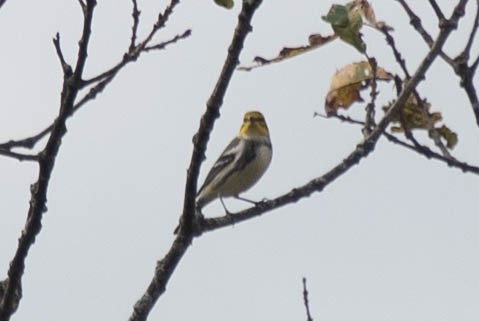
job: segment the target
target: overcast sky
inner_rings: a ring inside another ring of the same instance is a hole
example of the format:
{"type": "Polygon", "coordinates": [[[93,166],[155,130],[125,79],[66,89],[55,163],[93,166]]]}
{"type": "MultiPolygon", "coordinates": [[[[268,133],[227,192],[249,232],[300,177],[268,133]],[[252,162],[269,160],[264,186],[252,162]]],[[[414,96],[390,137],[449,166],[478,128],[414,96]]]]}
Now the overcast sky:
{"type": "MultiPolygon", "coordinates": [[[[425,158],[381,139],[373,154],[322,192],[248,222],[206,234],[195,241],[179,265],[148,320],[261,321],[304,320],[301,277],[307,277],[313,319],[323,321],[372,320],[470,321],[479,319],[479,212],[479,178],[425,158]]],[[[183,0],[158,40],[164,40],[191,27],[194,35],[164,51],[145,54],[138,62],[125,68],[107,90],[68,121],[68,130],[56,162],[48,195],[48,208],[41,233],[28,256],[23,285],[24,297],[13,321],[49,321],[126,320],[151,279],[155,265],[170,246],[182,206],[185,178],[192,148],[191,140],[224,60],[240,8],[240,2],[231,11],[220,8],[210,0],[183,0]]],[[[353,47],[336,41],[323,48],[282,63],[234,75],[209,144],[200,177],[201,182],[217,156],[237,132],[244,112],[253,109],[263,111],[270,129],[274,152],[272,164],[262,180],[243,196],[255,199],[272,198],[327,172],[354,148],[362,136],[360,128],[312,116],[316,110],[322,113],[331,75],[340,67],[363,59],[353,47]]],[[[0,141],[33,135],[51,123],[58,111],[62,73],[51,40],[60,31],[65,58],[73,64],[81,27],[81,13],[77,1],[10,1],[0,9],[0,141]]],[[[254,32],[249,35],[240,61],[247,64],[257,55],[272,57],[284,46],[303,45],[311,33],[330,34],[330,27],[321,19],[334,1],[264,0],[253,21],[254,32]]],[[[418,89],[431,103],[433,110],[441,112],[445,123],[460,136],[454,153],[459,159],[479,165],[479,133],[468,101],[450,68],[438,59],[418,89]]],[[[37,179],[36,165],[0,157],[0,280],[5,277],[27,214],[30,184],[37,179]]],[[[100,0],[95,14],[86,75],[93,76],[118,61],[129,44],[131,4],[130,0],[100,0]]],[[[428,49],[409,24],[409,20],[396,1],[372,1],[377,17],[395,28],[394,37],[412,72],[424,56],[428,49]]],[[[369,53],[377,58],[379,65],[395,73],[401,73],[381,34],[368,27],[363,30],[369,53]]],[[[140,35],[145,34],[167,1],[139,0],[141,14],[140,35]]],[[[475,11],[472,0],[460,33],[453,35],[445,47],[452,55],[461,50],[475,11]]],[[[437,32],[436,19],[427,1],[409,1],[421,16],[425,27],[433,34],[437,32]]],[[[377,107],[394,98],[395,90],[392,83],[381,84],[377,107]]],[[[216,201],[204,209],[206,217],[224,215],[220,204],[216,201]]],[[[347,113],[362,118],[364,105],[356,105],[347,113]]],[[[233,200],[225,200],[232,211],[249,205],[233,200]]],[[[456,1],[438,1],[448,14],[456,1]]],[[[417,134],[426,143],[427,134],[417,134]]]]}

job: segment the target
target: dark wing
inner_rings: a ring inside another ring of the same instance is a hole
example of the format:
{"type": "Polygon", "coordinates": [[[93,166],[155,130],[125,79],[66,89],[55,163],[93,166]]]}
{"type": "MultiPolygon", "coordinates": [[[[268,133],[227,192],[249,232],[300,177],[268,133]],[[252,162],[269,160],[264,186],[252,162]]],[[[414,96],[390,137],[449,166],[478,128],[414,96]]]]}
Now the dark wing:
{"type": "Polygon", "coordinates": [[[258,143],[252,140],[246,140],[245,142],[244,151],[240,156],[240,157],[235,165],[235,169],[231,172],[235,171],[234,172],[242,170],[252,162],[254,158],[256,158],[257,154],[256,153],[257,149],[256,148],[258,144],[258,143]]]}
{"type": "Polygon", "coordinates": [[[201,188],[199,189],[197,194],[200,194],[204,187],[211,183],[211,182],[222,170],[233,162],[239,151],[239,138],[235,137],[228,145],[214,164],[207,176],[201,188]]]}

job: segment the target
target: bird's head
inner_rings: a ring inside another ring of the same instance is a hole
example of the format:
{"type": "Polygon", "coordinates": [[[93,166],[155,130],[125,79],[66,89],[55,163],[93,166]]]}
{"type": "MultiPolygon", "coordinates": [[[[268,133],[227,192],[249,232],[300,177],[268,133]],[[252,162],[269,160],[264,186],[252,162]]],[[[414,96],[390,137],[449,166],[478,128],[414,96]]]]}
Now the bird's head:
{"type": "Polygon", "coordinates": [[[268,128],[263,115],[257,111],[251,111],[245,113],[242,125],[240,129],[239,135],[245,137],[269,137],[269,133],[268,128]]]}

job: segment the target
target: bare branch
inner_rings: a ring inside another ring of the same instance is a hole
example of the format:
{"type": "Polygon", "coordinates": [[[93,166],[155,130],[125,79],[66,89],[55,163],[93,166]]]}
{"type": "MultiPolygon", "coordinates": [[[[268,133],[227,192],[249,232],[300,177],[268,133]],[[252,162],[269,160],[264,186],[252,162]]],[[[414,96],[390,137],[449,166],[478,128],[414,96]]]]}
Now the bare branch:
{"type": "Polygon", "coordinates": [[[437,4],[435,0],[429,0],[429,2],[435,13],[439,20],[440,21],[444,21],[445,19],[445,17],[441,9],[438,4],[437,4]]]}
{"type": "Polygon", "coordinates": [[[370,64],[373,76],[371,83],[370,100],[366,107],[366,116],[365,123],[363,129],[363,134],[367,136],[375,125],[375,102],[378,94],[377,89],[377,63],[374,57],[367,57],[369,64],[370,64]]]}
{"type": "MultiPolygon", "coordinates": [[[[106,78],[114,77],[120,69],[129,63],[137,60],[141,54],[141,53],[152,49],[144,50],[149,44],[153,37],[159,29],[163,28],[176,5],[178,6],[179,0],[171,0],[170,4],[166,8],[163,12],[158,15],[158,18],[149,34],[136,46],[132,47],[133,37],[127,53],[124,54],[122,60],[112,67],[98,75],[82,82],[83,87],[93,84],[93,83],[102,81],[106,78]]],[[[191,31],[186,30],[182,35],[176,36],[171,40],[165,42],[163,47],[157,49],[163,49],[166,45],[174,43],[179,40],[188,37],[191,31]]]]}
{"type": "Polygon", "coordinates": [[[420,19],[413,11],[406,2],[405,0],[395,0],[400,3],[408,15],[410,19],[410,23],[422,37],[424,40],[428,45],[428,46],[432,46],[433,42],[433,38],[430,35],[424,28],[420,19]]]}
{"type": "Polygon", "coordinates": [[[467,43],[464,49],[450,64],[454,70],[456,74],[460,77],[461,81],[461,85],[464,89],[469,100],[471,104],[472,109],[476,119],[476,123],[479,127],[479,101],[476,89],[473,81],[477,67],[479,63],[479,57],[476,57],[475,61],[468,68],[468,62],[470,57],[470,53],[477,31],[479,27],[479,1],[476,1],[476,12],[474,21],[472,29],[467,43]]]}
{"type": "MultiPolygon", "coordinates": [[[[130,52],[124,54],[123,59],[114,66],[97,76],[87,80],[79,80],[79,85],[83,88],[89,85],[96,83],[72,108],[70,116],[74,114],[79,109],[89,101],[95,98],[114,78],[121,69],[130,62],[136,61],[142,52],[147,52],[153,50],[158,50],[166,48],[168,45],[173,44],[180,40],[184,39],[191,35],[191,30],[188,29],[181,34],[177,35],[171,39],[149,47],[141,46],[130,52]]],[[[53,123],[39,133],[33,136],[18,140],[13,140],[0,144],[0,148],[8,150],[14,147],[19,147],[32,148],[53,129],[53,123]]],[[[72,70],[71,66],[67,64],[63,56],[60,46],[60,37],[58,33],[53,41],[65,75],[71,74],[72,70]]],[[[177,3],[177,1],[172,1],[168,8],[162,16],[162,17],[167,18],[172,13],[173,3],[177,3]]],[[[82,54],[86,59],[86,52],[82,54]]],[[[147,44],[146,39],[142,43],[147,44]]],[[[158,25],[158,21],[155,25],[158,25]]]]}
{"type": "Polygon", "coordinates": [[[33,136],[26,138],[18,140],[11,140],[5,143],[0,144],[0,148],[7,150],[10,150],[15,147],[20,147],[32,149],[36,144],[52,130],[53,126],[54,125],[50,125],[39,133],[33,136]]]}
{"type": "MultiPolygon", "coordinates": [[[[421,36],[428,46],[431,47],[433,43],[433,39],[430,35],[424,28],[422,25],[420,18],[416,15],[405,1],[406,0],[395,0],[397,1],[401,4],[408,15],[410,19],[410,23],[421,36]]],[[[443,59],[448,63],[452,63],[452,59],[447,55],[443,52],[441,50],[440,57],[443,59]]]]}
{"type": "Polygon", "coordinates": [[[39,157],[36,155],[31,155],[18,153],[7,150],[0,148],[0,155],[1,155],[19,160],[20,161],[38,161],[39,157]]]}
{"type": "Polygon", "coordinates": [[[86,12],[87,6],[83,0],[78,0],[79,3],[82,10],[82,12],[85,16],[86,12]]]}
{"type": "Polygon", "coordinates": [[[387,44],[391,47],[394,56],[397,62],[403,71],[406,77],[406,78],[410,78],[410,75],[407,68],[406,63],[404,59],[399,51],[396,46],[394,38],[391,35],[388,29],[384,25],[380,30],[385,36],[387,44]]]}
{"type": "Polygon", "coordinates": [[[306,284],[306,278],[303,277],[302,281],[303,285],[303,301],[305,306],[307,318],[307,321],[313,321],[313,318],[311,317],[309,303],[308,296],[308,292],[306,284]]]}
{"type": "MultiPolygon", "coordinates": [[[[408,140],[412,141],[413,144],[409,144],[401,140],[394,135],[389,133],[385,131],[382,134],[391,142],[397,144],[410,150],[418,153],[429,159],[435,159],[443,162],[447,164],[448,166],[458,168],[464,172],[468,172],[473,173],[479,175],[479,167],[471,165],[460,161],[453,157],[446,157],[433,151],[428,147],[424,145],[419,144],[410,131],[406,129],[405,135],[408,140]]],[[[324,118],[328,118],[332,117],[344,122],[351,124],[364,126],[365,122],[354,119],[350,117],[337,114],[329,117],[317,114],[319,116],[324,118]]]]}
{"type": "Polygon", "coordinates": [[[173,12],[174,8],[179,4],[179,0],[171,0],[169,5],[167,6],[163,12],[159,14],[157,20],[154,25],[152,29],[145,39],[145,40],[141,42],[138,46],[140,51],[149,44],[151,40],[158,30],[164,27],[169,18],[173,12]]]}
{"type": "Polygon", "coordinates": [[[203,160],[207,142],[215,120],[219,115],[219,110],[231,78],[239,61],[239,56],[247,35],[251,30],[251,21],[254,14],[261,3],[261,0],[254,1],[244,1],[232,41],[228,50],[227,56],[215,87],[207,103],[207,109],[201,120],[200,126],[193,140],[194,144],[194,148],[187,175],[184,204],[179,231],[169,251],[162,260],[158,261],[153,278],[150,283],[146,291],[136,303],[133,311],[129,319],[131,321],[144,321],[160,296],[164,293],[167,284],[178,263],[191,243],[193,238],[193,222],[195,219],[195,201],[196,187],[200,166],[203,160]]]}
{"type": "Polygon", "coordinates": [[[477,31],[479,27],[479,1],[476,1],[476,11],[474,20],[472,28],[466,45],[460,56],[464,56],[465,60],[469,60],[471,48],[475,38],[477,31]]]}
{"type": "MultiPolygon", "coordinates": [[[[82,36],[79,42],[79,47],[77,61],[74,73],[73,74],[73,80],[77,85],[81,80],[81,76],[83,72],[86,61],[88,55],[87,50],[89,41],[91,34],[91,27],[93,15],[93,9],[96,5],[96,0],[86,0],[86,8],[83,3],[84,17],[82,36]]],[[[78,0],[81,2],[83,0],[78,0]]],[[[70,105],[73,107],[73,104],[70,105]]]]}
{"type": "Polygon", "coordinates": [[[459,161],[454,158],[449,158],[435,152],[426,146],[418,144],[414,145],[409,144],[401,140],[395,136],[386,132],[383,133],[388,140],[394,143],[409,149],[418,153],[429,159],[434,159],[439,160],[446,163],[448,166],[453,167],[460,169],[464,172],[470,172],[479,175],[479,167],[470,165],[464,162],[459,161]]]}
{"type": "Polygon", "coordinates": [[[132,0],[133,7],[132,10],[132,15],[133,21],[131,39],[129,48],[129,52],[132,52],[136,46],[137,33],[139,22],[139,18],[141,13],[138,9],[137,1],[136,0],[132,0]]]}
{"type": "Polygon", "coordinates": [[[171,39],[160,43],[155,45],[145,47],[144,50],[146,52],[153,50],[161,50],[165,48],[167,46],[171,44],[173,44],[180,40],[184,39],[190,36],[191,34],[191,30],[189,29],[180,34],[179,34],[175,36],[171,39]]]}
{"type": "Polygon", "coordinates": [[[65,61],[61,48],[60,41],[60,35],[57,31],[57,33],[53,41],[56,51],[58,57],[60,61],[61,65],[64,75],[64,77],[67,77],[71,75],[72,73],[72,69],[70,65],[65,61]]]}
{"type": "Polygon", "coordinates": [[[0,321],[8,321],[14,311],[15,293],[17,293],[22,289],[21,282],[25,267],[25,261],[29,251],[41,229],[43,215],[46,211],[47,196],[48,186],[62,139],[66,133],[66,121],[72,111],[75,98],[80,88],[80,82],[87,55],[87,51],[94,8],[96,4],[96,0],[87,0],[85,9],[83,8],[84,13],[83,30],[79,45],[76,68],[74,73],[70,76],[64,78],[59,114],[53,125],[49,138],[45,147],[39,154],[39,171],[37,181],[31,185],[31,194],[30,205],[25,225],[18,242],[18,247],[10,264],[8,272],[8,277],[9,281],[5,289],[3,298],[0,304],[0,321]]]}

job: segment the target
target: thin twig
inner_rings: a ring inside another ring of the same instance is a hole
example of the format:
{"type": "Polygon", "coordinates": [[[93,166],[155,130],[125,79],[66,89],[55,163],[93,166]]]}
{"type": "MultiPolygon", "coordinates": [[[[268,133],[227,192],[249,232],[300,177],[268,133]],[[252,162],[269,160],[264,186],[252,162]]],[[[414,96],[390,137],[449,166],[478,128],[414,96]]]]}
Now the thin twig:
{"type": "Polygon", "coordinates": [[[479,1],[476,1],[476,9],[474,21],[471,30],[467,43],[464,49],[460,55],[464,57],[467,61],[469,59],[471,48],[475,39],[476,34],[479,27],[479,1]]]}
{"type": "MultiPolygon", "coordinates": [[[[404,135],[405,133],[406,138],[412,142],[412,144],[408,144],[408,143],[401,140],[394,135],[389,133],[385,131],[382,133],[387,139],[393,143],[397,144],[406,148],[410,150],[418,153],[429,159],[435,159],[443,162],[447,164],[448,166],[458,168],[464,172],[468,172],[473,173],[479,175],[479,167],[470,165],[465,162],[460,161],[453,157],[449,158],[442,155],[433,151],[428,147],[419,143],[412,135],[411,130],[405,130],[404,135]]],[[[337,114],[329,117],[325,117],[323,118],[328,118],[332,117],[344,122],[351,124],[363,126],[366,124],[363,121],[357,120],[347,116],[337,114]]],[[[316,114],[322,117],[322,115],[316,114]]]]}
{"type": "Polygon", "coordinates": [[[1,155],[19,160],[20,161],[38,161],[39,159],[40,158],[36,155],[31,155],[18,153],[7,150],[1,149],[0,147],[0,155],[1,155]]]}
{"type": "MultiPolygon", "coordinates": [[[[422,25],[422,23],[420,19],[412,10],[406,2],[405,0],[395,0],[400,3],[408,15],[410,19],[410,23],[421,36],[428,46],[431,47],[433,43],[433,39],[430,35],[425,29],[422,25]]],[[[448,63],[451,64],[453,60],[441,50],[440,54],[440,57],[448,63]]]]}
{"type": "Polygon", "coordinates": [[[467,164],[456,159],[455,158],[451,159],[444,156],[433,151],[426,146],[422,145],[417,145],[419,146],[409,144],[401,140],[395,136],[389,133],[385,132],[384,135],[388,140],[394,143],[402,146],[418,153],[429,159],[435,159],[443,162],[447,164],[448,166],[458,168],[464,172],[468,172],[473,173],[479,175],[479,167],[467,164]]]}
{"type": "Polygon", "coordinates": [[[82,10],[82,12],[84,16],[87,14],[87,4],[82,0],[78,0],[80,6],[82,10]]]}
{"type": "Polygon", "coordinates": [[[470,53],[479,25],[479,1],[476,1],[476,11],[473,25],[467,44],[463,50],[453,61],[450,65],[451,65],[455,72],[461,79],[461,85],[464,89],[469,100],[476,119],[476,123],[479,127],[479,100],[474,82],[474,78],[477,67],[479,63],[479,55],[472,64],[468,68],[468,62],[470,58],[470,53]]]}
{"type": "Polygon", "coordinates": [[[15,147],[19,147],[32,149],[39,141],[49,133],[50,133],[54,125],[50,125],[37,134],[33,136],[18,140],[11,140],[7,142],[0,144],[0,148],[7,150],[10,150],[15,147]]]}
{"type": "MultiPolygon", "coordinates": [[[[150,32],[143,41],[142,41],[131,50],[131,45],[127,53],[124,54],[121,61],[116,64],[112,67],[103,72],[98,75],[86,80],[83,80],[82,84],[84,88],[85,87],[97,82],[99,82],[106,78],[108,78],[117,74],[119,70],[123,68],[127,64],[131,62],[136,61],[141,54],[149,44],[151,40],[158,30],[162,28],[166,23],[172,13],[176,5],[179,4],[179,0],[171,0],[170,4],[166,8],[163,12],[158,15],[158,19],[153,26],[150,32]]],[[[189,34],[181,38],[186,38],[189,34]]],[[[173,43],[176,41],[171,41],[168,43],[173,43]]],[[[183,33],[184,35],[187,31],[183,33]]]]}
{"type": "MultiPolygon", "coordinates": [[[[104,73],[98,76],[87,81],[83,81],[83,84],[97,82],[94,86],[90,88],[87,94],[86,94],[74,105],[73,112],[74,113],[89,101],[94,99],[98,94],[102,92],[105,88],[114,78],[121,69],[127,64],[136,60],[138,56],[130,56],[126,54],[123,60],[118,65],[104,73]]],[[[158,50],[163,49],[169,45],[174,43],[191,35],[191,30],[187,30],[179,35],[177,35],[173,38],[162,43],[158,44],[151,48],[147,47],[143,48],[141,52],[147,52],[150,50],[158,50]]]]}
{"type": "Polygon", "coordinates": [[[384,26],[380,29],[383,34],[384,34],[387,43],[392,50],[396,61],[403,71],[404,74],[407,79],[411,78],[410,77],[410,75],[406,66],[406,63],[399,50],[397,49],[394,38],[393,38],[388,29],[384,26]]]}
{"type": "Polygon", "coordinates": [[[303,285],[303,300],[306,311],[307,319],[307,321],[313,321],[313,319],[311,316],[308,297],[308,292],[306,284],[306,278],[303,277],[302,281],[303,285]]]}
{"type": "Polygon", "coordinates": [[[57,55],[60,61],[64,76],[65,77],[69,77],[72,73],[72,67],[68,64],[64,58],[61,48],[60,41],[60,35],[57,31],[55,38],[53,40],[54,46],[56,50],[57,55]]]}
{"type": "Polygon", "coordinates": [[[429,2],[435,13],[438,18],[439,21],[444,21],[445,19],[445,17],[441,9],[438,4],[437,4],[435,0],[429,0],[429,2]]]}
{"type": "MultiPolygon", "coordinates": [[[[82,88],[92,84],[96,83],[84,96],[75,103],[71,112],[71,116],[89,101],[93,99],[104,90],[106,86],[110,83],[121,69],[130,62],[136,61],[141,53],[150,51],[163,49],[170,45],[191,35],[191,30],[188,29],[181,34],[175,36],[171,39],[150,47],[144,47],[141,51],[137,49],[130,53],[126,53],[118,64],[97,76],[87,80],[80,80],[80,84],[82,88]]],[[[0,148],[9,150],[14,147],[32,148],[53,129],[53,123],[36,135],[19,140],[13,140],[0,144],[0,148]]],[[[71,74],[71,67],[64,62],[63,56],[59,50],[59,36],[54,41],[64,73],[66,65],[71,74]]]]}
{"type": "Polygon", "coordinates": [[[375,102],[378,94],[377,89],[377,63],[375,58],[367,56],[368,62],[371,67],[373,78],[372,76],[370,95],[370,100],[366,107],[366,111],[365,124],[363,128],[363,134],[367,136],[375,125],[375,102]]]}
{"type": "Polygon", "coordinates": [[[141,13],[138,8],[137,1],[138,0],[132,0],[132,4],[133,6],[132,11],[132,15],[133,21],[131,37],[130,44],[128,52],[133,52],[136,45],[137,34],[139,23],[139,18],[141,13]]]}
{"type": "Polygon", "coordinates": [[[180,40],[184,39],[190,36],[191,34],[191,30],[189,29],[180,34],[179,34],[175,36],[171,39],[160,43],[155,45],[145,47],[143,51],[148,52],[152,50],[160,50],[164,49],[167,46],[175,43],[180,40]]]}

